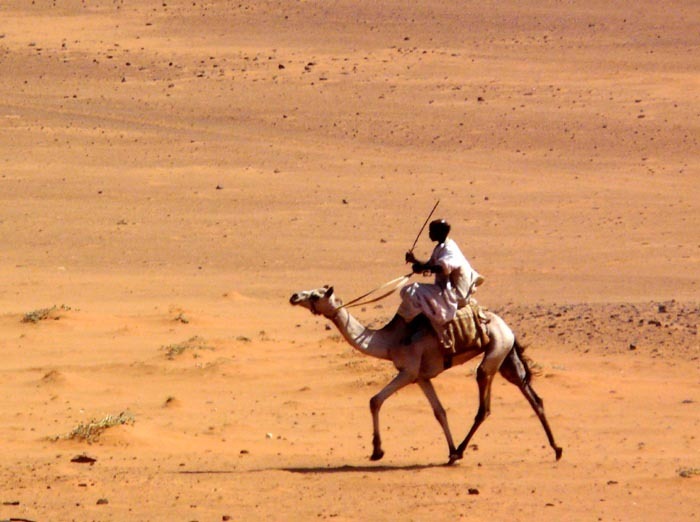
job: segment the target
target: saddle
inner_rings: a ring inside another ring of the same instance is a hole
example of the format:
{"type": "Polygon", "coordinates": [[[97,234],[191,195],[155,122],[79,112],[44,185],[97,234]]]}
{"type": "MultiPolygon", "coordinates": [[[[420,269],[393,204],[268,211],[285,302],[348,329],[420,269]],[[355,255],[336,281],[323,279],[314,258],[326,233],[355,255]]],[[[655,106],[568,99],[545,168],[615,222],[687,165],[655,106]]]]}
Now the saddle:
{"type": "Polygon", "coordinates": [[[488,326],[489,320],[483,308],[474,300],[470,299],[465,306],[458,310],[453,320],[447,323],[437,332],[446,360],[446,368],[450,368],[452,356],[471,350],[483,348],[489,343],[488,326]]]}

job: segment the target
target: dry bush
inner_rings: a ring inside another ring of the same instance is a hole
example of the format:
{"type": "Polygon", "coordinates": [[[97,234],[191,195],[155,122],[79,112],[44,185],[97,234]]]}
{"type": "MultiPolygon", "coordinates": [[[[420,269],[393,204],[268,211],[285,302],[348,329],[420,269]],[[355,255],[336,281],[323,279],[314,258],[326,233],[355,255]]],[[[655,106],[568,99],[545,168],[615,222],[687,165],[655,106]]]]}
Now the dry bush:
{"type": "Polygon", "coordinates": [[[112,427],[127,424],[133,424],[135,420],[134,416],[128,412],[122,412],[117,415],[109,415],[99,420],[94,418],[87,422],[82,422],[66,435],[56,437],[52,440],[72,440],[85,441],[89,443],[98,441],[103,432],[112,427]]]}

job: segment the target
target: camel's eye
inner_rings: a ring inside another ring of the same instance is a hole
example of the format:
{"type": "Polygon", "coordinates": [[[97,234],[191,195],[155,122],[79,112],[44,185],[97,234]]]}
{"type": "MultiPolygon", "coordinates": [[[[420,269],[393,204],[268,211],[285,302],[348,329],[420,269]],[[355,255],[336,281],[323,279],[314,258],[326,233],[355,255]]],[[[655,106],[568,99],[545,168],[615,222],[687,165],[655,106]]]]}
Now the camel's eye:
{"type": "Polygon", "coordinates": [[[317,302],[320,298],[319,296],[314,294],[314,295],[311,296],[310,299],[312,302],[317,302]]]}

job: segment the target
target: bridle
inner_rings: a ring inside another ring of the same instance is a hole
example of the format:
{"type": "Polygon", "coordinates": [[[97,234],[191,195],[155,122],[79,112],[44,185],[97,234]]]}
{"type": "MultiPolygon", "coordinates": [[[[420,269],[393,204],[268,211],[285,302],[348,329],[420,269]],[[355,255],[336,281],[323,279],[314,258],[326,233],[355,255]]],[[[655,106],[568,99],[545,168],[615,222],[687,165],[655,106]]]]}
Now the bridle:
{"type": "Polygon", "coordinates": [[[316,307],[316,301],[318,301],[318,296],[314,296],[310,299],[309,300],[309,304],[311,312],[315,315],[323,315],[316,307]]]}
{"type": "Polygon", "coordinates": [[[315,315],[321,315],[330,320],[334,320],[337,317],[344,305],[341,305],[333,310],[331,314],[326,314],[321,311],[317,308],[316,303],[320,298],[319,296],[315,295],[309,299],[309,308],[311,312],[315,315]]]}
{"type": "Polygon", "coordinates": [[[373,303],[382,300],[395,292],[405,285],[413,274],[413,272],[406,275],[401,276],[385,283],[374,289],[358,297],[339,307],[338,310],[341,308],[350,308],[373,303]],[[363,301],[363,300],[374,293],[386,288],[390,288],[390,290],[377,297],[363,301]]]}
{"type": "Polygon", "coordinates": [[[311,296],[308,301],[310,311],[315,315],[322,315],[330,320],[334,320],[343,308],[351,308],[370,304],[382,300],[395,292],[404,286],[413,274],[413,272],[406,275],[401,276],[385,283],[374,289],[344,304],[342,304],[333,310],[332,314],[326,314],[317,309],[316,302],[321,298],[317,295],[311,296]],[[369,299],[365,299],[373,294],[389,287],[389,290],[376,297],[369,299]]]}

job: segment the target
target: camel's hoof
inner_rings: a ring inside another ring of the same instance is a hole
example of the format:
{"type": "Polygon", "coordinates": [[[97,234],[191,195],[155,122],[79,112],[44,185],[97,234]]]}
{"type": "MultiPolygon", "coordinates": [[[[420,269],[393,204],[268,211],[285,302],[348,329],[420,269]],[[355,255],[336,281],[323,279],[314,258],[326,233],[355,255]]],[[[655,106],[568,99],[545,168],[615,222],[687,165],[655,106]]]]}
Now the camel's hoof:
{"type": "Polygon", "coordinates": [[[384,454],[385,453],[381,450],[375,450],[371,456],[370,459],[373,461],[377,461],[383,458],[384,454]]]}
{"type": "Polygon", "coordinates": [[[448,465],[452,465],[457,461],[462,459],[464,455],[460,454],[451,454],[448,461],[448,465]]]}
{"type": "Polygon", "coordinates": [[[559,447],[556,447],[555,449],[556,459],[557,461],[561,459],[563,452],[563,448],[559,447]]]}

